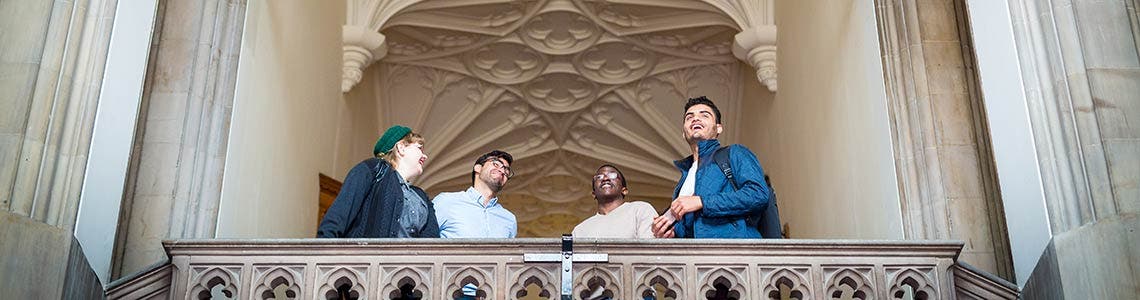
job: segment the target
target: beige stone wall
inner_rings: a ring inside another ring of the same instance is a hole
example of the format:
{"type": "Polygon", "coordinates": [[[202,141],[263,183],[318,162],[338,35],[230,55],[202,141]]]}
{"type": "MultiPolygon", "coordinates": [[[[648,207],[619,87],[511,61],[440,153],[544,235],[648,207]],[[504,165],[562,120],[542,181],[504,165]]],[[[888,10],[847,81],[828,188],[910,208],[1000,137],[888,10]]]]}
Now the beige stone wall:
{"type": "Polygon", "coordinates": [[[7,1],[0,5],[0,91],[0,158],[0,211],[7,211],[66,229],[74,226],[96,108],[116,1],[104,0],[85,1],[7,1]]]}
{"type": "Polygon", "coordinates": [[[236,90],[226,169],[219,208],[217,237],[285,237],[298,238],[314,236],[317,223],[315,213],[318,202],[318,173],[332,173],[337,116],[343,106],[340,93],[341,57],[341,26],[344,22],[345,9],[343,2],[283,1],[261,1],[249,1],[236,90]]]}
{"type": "Polygon", "coordinates": [[[102,285],[84,256],[84,252],[70,230],[64,229],[4,211],[0,211],[0,253],[4,253],[0,260],[0,288],[5,299],[100,299],[103,294],[102,285]]]}
{"type": "MultiPolygon", "coordinates": [[[[375,64],[363,71],[363,80],[350,91],[343,94],[342,102],[337,117],[336,153],[333,169],[327,175],[342,181],[349,170],[359,162],[372,156],[372,150],[376,141],[386,128],[382,128],[384,124],[390,124],[383,119],[384,114],[379,100],[383,96],[380,77],[382,64],[375,64]]],[[[432,145],[433,137],[426,137],[428,145],[432,145]]],[[[421,132],[422,128],[413,128],[413,131],[421,132]]]]}
{"type": "Polygon", "coordinates": [[[161,1],[156,12],[156,22],[143,93],[127,177],[112,263],[112,279],[131,274],[165,258],[160,241],[172,238],[209,238],[215,236],[220,192],[226,157],[240,45],[243,33],[241,29],[246,16],[244,0],[161,1]]]}
{"type": "Polygon", "coordinates": [[[1027,295],[1038,298],[1082,298],[1113,299],[1134,297],[1140,291],[1136,243],[1137,212],[1140,208],[1140,99],[1140,25],[1136,14],[1137,2],[1130,0],[1106,1],[1037,1],[1009,0],[1020,70],[1029,108],[1029,113],[1051,230],[1052,239],[1025,286],[1027,295]]]}
{"type": "Polygon", "coordinates": [[[52,6],[51,2],[43,1],[9,1],[0,5],[0,28],[4,33],[4,39],[0,46],[0,70],[4,75],[0,83],[0,91],[4,92],[0,100],[0,107],[4,108],[0,120],[0,166],[0,183],[0,210],[7,211],[13,209],[19,214],[27,216],[30,212],[30,203],[21,203],[14,206],[12,196],[16,186],[12,184],[15,180],[21,149],[35,91],[37,75],[43,61],[43,47],[45,42],[52,6]]]}
{"type": "Polygon", "coordinates": [[[863,2],[796,1],[779,1],[777,7],[780,89],[774,96],[758,86],[755,80],[745,80],[744,108],[742,142],[754,149],[772,180],[779,197],[782,221],[789,224],[792,238],[901,239],[903,235],[884,94],[873,7],[863,2]]]}
{"type": "Polygon", "coordinates": [[[997,188],[982,96],[977,87],[977,80],[964,0],[921,1],[909,0],[875,0],[888,105],[900,194],[904,233],[907,239],[957,239],[967,242],[962,255],[963,260],[984,270],[1006,278],[1012,278],[1001,199],[997,188]]]}

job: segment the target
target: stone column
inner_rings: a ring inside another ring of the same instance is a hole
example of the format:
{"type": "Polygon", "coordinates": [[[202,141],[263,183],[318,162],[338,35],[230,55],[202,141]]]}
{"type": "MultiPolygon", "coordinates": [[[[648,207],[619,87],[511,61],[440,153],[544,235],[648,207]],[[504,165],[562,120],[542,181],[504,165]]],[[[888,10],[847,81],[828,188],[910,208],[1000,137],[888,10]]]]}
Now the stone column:
{"type": "Polygon", "coordinates": [[[1010,5],[1014,19],[1014,27],[1030,108],[1030,116],[1038,146],[1047,204],[1053,232],[1063,232],[1117,213],[1140,211],[1140,166],[1140,123],[1140,58],[1136,41],[1137,25],[1134,1],[1011,1],[1010,5]]]}
{"type": "Polygon", "coordinates": [[[0,2],[0,137],[0,271],[0,289],[5,299],[72,299],[97,297],[102,294],[102,287],[92,271],[73,235],[91,140],[94,120],[105,65],[117,0],[84,0],[64,1],[18,0],[0,2]]]}
{"type": "Polygon", "coordinates": [[[112,279],[132,273],[166,258],[160,243],[165,238],[214,238],[226,152],[246,6],[246,0],[204,0],[200,1],[164,1],[159,5],[153,47],[140,110],[140,117],[129,170],[112,269],[112,279]]]}
{"type": "Polygon", "coordinates": [[[905,236],[909,239],[959,239],[967,242],[962,254],[962,260],[1005,278],[1012,278],[1012,265],[1000,195],[997,191],[992,155],[981,96],[978,92],[976,74],[963,1],[959,0],[875,0],[893,141],[895,149],[905,236]]]}
{"type": "Polygon", "coordinates": [[[1133,297],[1140,288],[1140,247],[1136,232],[1140,224],[1137,215],[1140,210],[1140,33],[1137,11],[1138,0],[1067,1],[1008,0],[1021,71],[1048,215],[1053,237],[1025,286],[1026,298],[1079,298],[1112,299],[1133,297]]]}
{"type": "Polygon", "coordinates": [[[6,40],[0,42],[0,91],[0,105],[4,112],[0,120],[0,209],[68,230],[74,226],[90,142],[116,2],[112,0],[72,1],[7,1],[0,5],[0,27],[6,40]]]}

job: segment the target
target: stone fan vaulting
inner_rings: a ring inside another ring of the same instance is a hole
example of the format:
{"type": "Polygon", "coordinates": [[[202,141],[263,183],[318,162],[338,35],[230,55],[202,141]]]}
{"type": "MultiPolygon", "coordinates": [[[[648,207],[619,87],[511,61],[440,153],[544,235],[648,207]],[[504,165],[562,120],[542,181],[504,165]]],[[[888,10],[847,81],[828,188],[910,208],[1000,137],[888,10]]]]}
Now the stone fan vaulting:
{"type": "Polygon", "coordinates": [[[775,91],[775,30],[768,1],[585,1],[581,0],[523,1],[350,1],[345,36],[345,75],[342,89],[346,92],[361,84],[376,89],[378,127],[406,123],[428,138],[429,161],[418,183],[431,194],[464,189],[471,184],[471,164],[478,155],[495,148],[514,154],[516,177],[512,178],[499,201],[518,216],[520,237],[554,236],[569,232],[575,223],[595,213],[596,205],[590,193],[590,176],[605,162],[620,167],[630,184],[630,200],[646,200],[661,210],[668,204],[678,173],[670,162],[689,153],[680,129],[684,99],[703,94],[715,100],[725,114],[723,142],[738,140],[742,81],[757,79],[775,91]],[[756,77],[740,75],[750,69],[741,60],[756,68],[756,77]]]}

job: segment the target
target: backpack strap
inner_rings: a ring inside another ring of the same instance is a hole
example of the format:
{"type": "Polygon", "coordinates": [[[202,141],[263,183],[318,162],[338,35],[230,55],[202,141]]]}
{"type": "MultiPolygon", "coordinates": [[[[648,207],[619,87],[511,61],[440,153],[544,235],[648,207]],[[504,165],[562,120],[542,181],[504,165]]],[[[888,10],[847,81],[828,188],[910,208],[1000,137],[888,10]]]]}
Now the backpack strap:
{"type": "Polygon", "coordinates": [[[735,180],[731,166],[730,161],[730,153],[728,149],[729,146],[725,146],[720,148],[715,151],[713,156],[713,160],[718,166],[728,179],[731,183],[736,191],[740,189],[739,183],[735,180]]]}
{"type": "MultiPolygon", "coordinates": [[[[778,209],[776,205],[774,193],[767,208],[745,218],[746,223],[749,227],[756,228],[764,238],[782,238],[782,232],[779,227],[778,209]]],[[[723,172],[728,180],[733,186],[735,190],[740,190],[740,184],[736,181],[731,167],[729,146],[725,146],[716,150],[713,155],[713,160],[723,172]]],[[[765,173],[765,184],[771,186],[767,176],[765,173]]]]}

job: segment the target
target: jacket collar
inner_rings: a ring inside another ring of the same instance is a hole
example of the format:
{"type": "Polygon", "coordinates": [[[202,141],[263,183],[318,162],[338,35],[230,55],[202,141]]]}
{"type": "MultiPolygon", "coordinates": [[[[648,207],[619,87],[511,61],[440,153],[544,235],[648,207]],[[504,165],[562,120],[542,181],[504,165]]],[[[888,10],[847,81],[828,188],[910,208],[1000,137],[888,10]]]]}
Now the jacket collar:
{"type": "MultiPolygon", "coordinates": [[[[698,152],[701,158],[709,157],[716,149],[720,148],[719,140],[715,139],[709,139],[709,140],[698,141],[698,152]]],[[[689,156],[682,159],[674,161],[674,165],[683,172],[691,168],[693,160],[693,156],[689,156]]]]}

